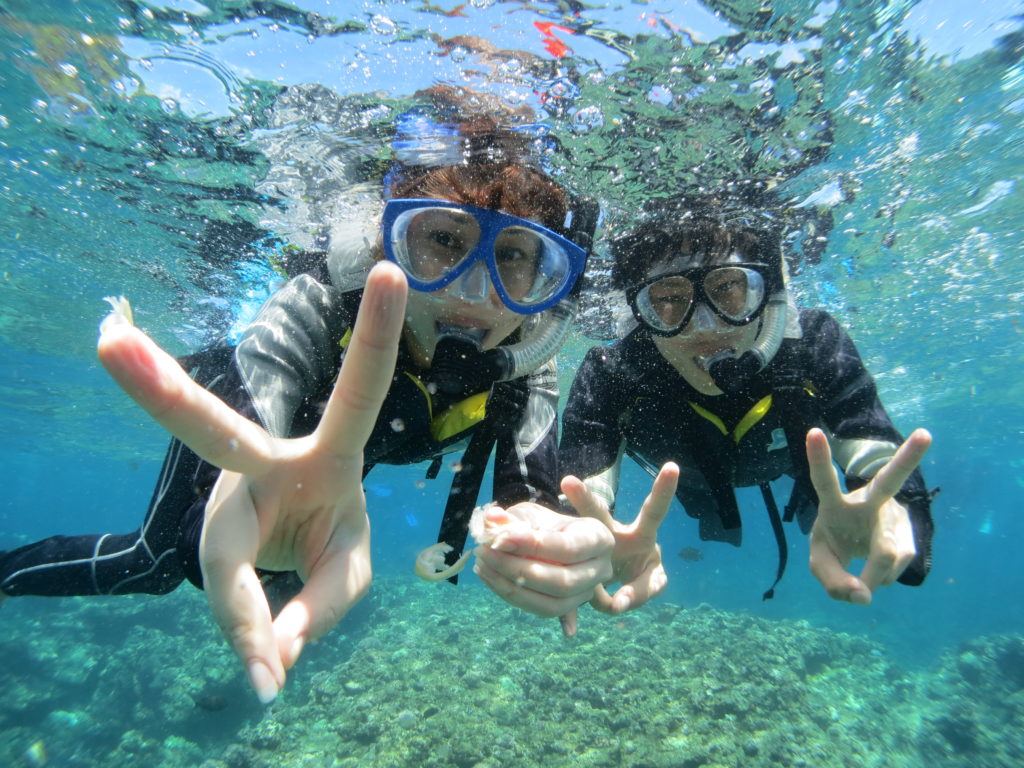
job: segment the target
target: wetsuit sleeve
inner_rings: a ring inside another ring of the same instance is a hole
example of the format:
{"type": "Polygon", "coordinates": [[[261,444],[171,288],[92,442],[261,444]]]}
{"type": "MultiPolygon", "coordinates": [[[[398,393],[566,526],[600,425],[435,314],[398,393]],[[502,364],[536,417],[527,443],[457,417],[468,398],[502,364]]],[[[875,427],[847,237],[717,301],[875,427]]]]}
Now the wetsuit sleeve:
{"type": "MultiPolygon", "coordinates": [[[[863,486],[890,460],[903,440],[879,399],[875,382],[866,369],[852,340],[836,321],[826,313],[818,310],[806,310],[800,314],[806,348],[812,358],[809,369],[812,373],[812,383],[822,404],[821,414],[828,431],[833,456],[844,472],[847,488],[852,490],[863,486]]],[[[930,509],[931,496],[920,471],[916,469],[895,498],[909,510],[914,531],[917,556],[899,579],[902,583],[916,585],[922,582],[930,569],[933,525],[930,509]]]]}
{"type": "Polygon", "coordinates": [[[559,447],[559,455],[563,473],[574,475],[582,480],[613,509],[622,457],[622,448],[625,440],[622,430],[622,411],[627,405],[625,393],[615,386],[616,377],[614,372],[613,349],[602,346],[591,349],[580,366],[572,384],[563,416],[563,433],[559,447]]]}
{"type": "Polygon", "coordinates": [[[305,399],[324,389],[336,373],[341,350],[337,344],[351,323],[341,292],[305,273],[291,280],[268,299],[240,340],[235,355],[238,371],[260,422],[273,436],[287,437],[295,415],[305,399]]]}
{"type": "Polygon", "coordinates": [[[527,400],[518,424],[513,430],[501,430],[497,436],[494,469],[494,499],[504,507],[523,501],[533,501],[558,510],[557,406],[559,394],[556,370],[553,362],[548,362],[526,378],[527,400]]]}

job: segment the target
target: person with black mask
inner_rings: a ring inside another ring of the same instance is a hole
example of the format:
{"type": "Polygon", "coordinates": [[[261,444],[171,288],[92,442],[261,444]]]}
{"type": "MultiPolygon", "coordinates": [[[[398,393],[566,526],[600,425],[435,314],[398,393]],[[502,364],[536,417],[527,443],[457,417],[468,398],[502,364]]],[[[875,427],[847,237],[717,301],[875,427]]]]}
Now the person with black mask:
{"type": "MultiPolygon", "coordinates": [[[[746,200],[706,195],[680,197],[650,205],[640,221],[612,240],[612,282],[623,291],[632,315],[622,339],[589,351],[575,378],[564,413],[560,453],[563,471],[580,477],[590,491],[590,514],[602,515],[611,526],[622,456],[626,454],[652,473],[668,461],[679,467],[678,498],[688,515],[698,520],[700,539],[741,544],[742,527],[734,487],[760,486],[780,551],[776,580],[763,596],[770,599],[784,570],[787,552],[783,522],[795,518],[810,538],[810,569],[833,599],[868,605],[876,588],[896,582],[919,585],[930,569],[932,529],[929,492],[917,467],[930,444],[930,434],[919,428],[905,442],[893,425],[851,339],[830,314],[813,308],[798,311],[786,287],[779,216],[754,210],[746,200]],[[791,498],[780,515],[769,484],[784,474],[795,478],[791,498]],[[847,571],[853,558],[867,558],[859,577],[847,571]],[[843,469],[847,493],[842,492],[832,461],[843,469]]],[[[653,541],[647,557],[661,560],[653,541]]],[[[628,582],[630,573],[615,575],[628,582]]]]}

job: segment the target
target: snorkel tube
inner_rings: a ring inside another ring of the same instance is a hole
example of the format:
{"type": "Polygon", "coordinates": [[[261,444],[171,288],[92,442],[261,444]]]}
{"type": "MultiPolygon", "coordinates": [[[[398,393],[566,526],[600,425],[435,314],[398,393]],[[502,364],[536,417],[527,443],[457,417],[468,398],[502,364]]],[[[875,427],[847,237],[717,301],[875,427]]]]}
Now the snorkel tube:
{"type": "Polygon", "coordinates": [[[723,350],[704,361],[704,367],[718,388],[729,395],[740,392],[745,388],[747,381],[759,372],[774,358],[784,337],[787,323],[788,296],[785,290],[771,293],[762,315],[761,326],[752,348],[737,356],[733,350],[723,350]]]}
{"type": "Polygon", "coordinates": [[[786,333],[788,320],[789,295],[786,289],[781,243],[773,236],[761,249],[767,263],[774,266],[769,297],[761,316],[760,327],[752,347],[738,356],[733,350],[724,350],[703,361],[703,366],[719,389],[728,394],[733,394],[743,391],[748,381],[767,366],[777,353],[786,333]]]}

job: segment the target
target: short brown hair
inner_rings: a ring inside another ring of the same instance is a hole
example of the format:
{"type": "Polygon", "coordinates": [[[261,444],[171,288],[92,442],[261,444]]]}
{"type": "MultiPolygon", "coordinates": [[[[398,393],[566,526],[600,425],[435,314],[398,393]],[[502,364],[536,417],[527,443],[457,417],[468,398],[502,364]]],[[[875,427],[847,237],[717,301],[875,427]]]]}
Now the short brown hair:
{"type": "Polygon", "coordinates": [[[397,179],[387,191],[390,198],[435,198],[461,204],[503,211],[522,218],[535,220],[552,230],[565,234],[564,226],[569,206],[569,198],[564,189],[543,173],[528,166],[517,164],[468,163],[464,165],[447,166],[428,169],[410,177],[397,179]]]}

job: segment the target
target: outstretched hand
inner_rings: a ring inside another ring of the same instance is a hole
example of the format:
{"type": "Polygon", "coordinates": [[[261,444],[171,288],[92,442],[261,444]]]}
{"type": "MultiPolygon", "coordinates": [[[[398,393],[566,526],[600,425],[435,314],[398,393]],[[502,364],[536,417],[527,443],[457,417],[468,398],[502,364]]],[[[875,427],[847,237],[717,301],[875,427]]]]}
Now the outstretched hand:
{"type": "Polygon", "coordinates": [[[371,270],[344,363],[319,425],[311,435],[294,439],[274,438],[192,380],[172,358],[129,322],[104,322],[98,346],[99,359],[118,384],[157,421],[202,458],[222,469],[207,506],[199,552],[204,586],[213,615],[246,669],[252,686],[264,704],[274,699],[307,641],[314,640],[331,629],[367,591],[371,577],[368,521],[362,487],[363,451],[391,382],[404,315],[407,286],[401,270],[385,261],[371,270]],[[273,619],[255,567],[278,571],[296,570],[305,583],[303,589],[273,619]]]}
{"type": "Polygon", "coordinates": [[[598,521],[562,514],[534,502],[523,502],[504,509],[494,506],[486,510],[484,525],[495,532],[491,544],[478,546],[474,551],[476,558],[473,570],[486,585],[506,602],[542,617],[559,617],[564,635],[571,638],[577,631],[577,607],[590,600],[595,587],[611,577],[612,535],[598,521]]]}
{"type": "Polygon", "coordinates": [[[668,511],[678,483],[679,467],[670,461],[662,467],[637,516],[631,524],[625,525],[613,519],[605,501],[596,495],[578,478],[569,476],[562,480],[562,490],[580,515],[599,520],[613,533],[615,543],[612,555],[613,577],[610,581],[621,582],[619,589],[612,595],[601,585],[597,585],[591,604],[595,609],[608,614],[617,615],[641,606],[662,592],[667,584],[667,576],[662,563],[661,551],[656,541],[657,531],[668,511]]]}
{"type": "Polygon", "coordinates": [[[808,431],[806,447],[811,479],[819,498],[818,513],[810,535],[810,569],[832,598],[862,605],[870,604],[875,588],[892,584],[904,571],[916,554],[913,531],[908,511],[894,497],[919,464],[931,443],[931,435],[924,429],[915,430],[886,465],[863,487],[846,494],[842,492],[826,436],[819,428],[808,431]],[[853,558],[867,558],[859,578],[847,571],[853,558]]]}

